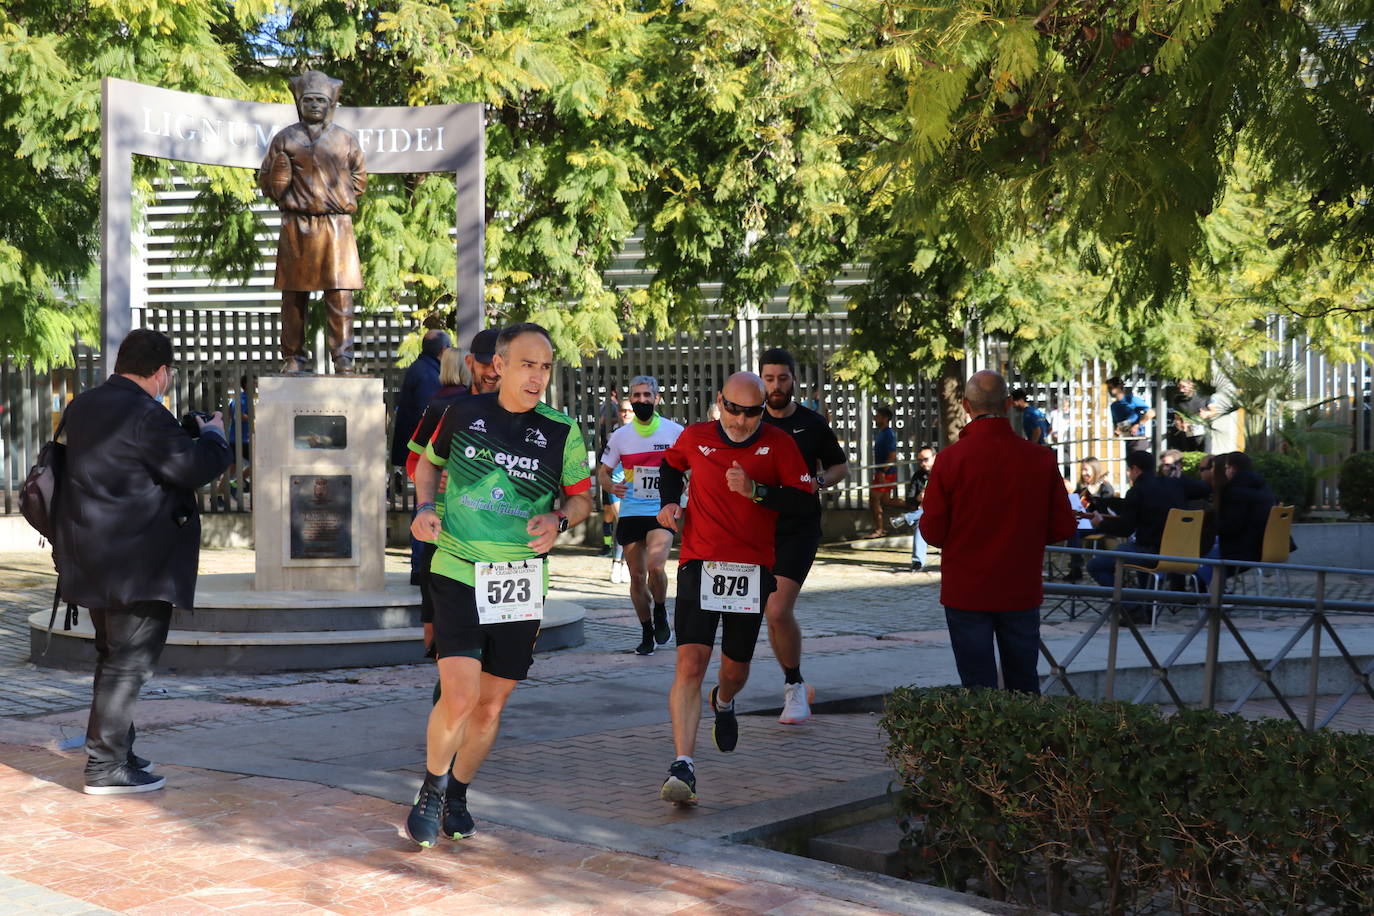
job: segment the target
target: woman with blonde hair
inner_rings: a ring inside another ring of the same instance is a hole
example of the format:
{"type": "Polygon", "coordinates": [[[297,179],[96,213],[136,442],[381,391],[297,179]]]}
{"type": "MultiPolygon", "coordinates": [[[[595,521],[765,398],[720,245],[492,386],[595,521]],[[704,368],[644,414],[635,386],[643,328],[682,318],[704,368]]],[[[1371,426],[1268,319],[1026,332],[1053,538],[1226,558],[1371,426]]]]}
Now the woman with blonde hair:
{"type": "MultiPolygon", "coordinates": [[[[1096,457],[1086,457],[1081,461],[1079,478],[1075,491],[1079,497],[1084,513],[1103,510],[1106,500],[1115,496],[1115,490],[1111,483],[1105,479],[1101,462],[1096,457]]],[[[1081,580],[1084,566],[1084,559],[1082,555],[1073,555],[1070,560],[1068,581],[1077,582],[1081,580]]],[[[1067,546],[1077,548],[1082,547],[1082,534],[1077,530],[1067,546]]]]}
{"type": "MultiPolygon", "coordinates": [[[[441,388],[453,388],[462,387],[466,389],[471,387],[471,374],[467,366],[465,358],[467,351],[456,347],[450,347],[444,351],[441,357],[439,379],[441,388]]],[[[455,392],[451,391],[446,394],[451,397],[455,392]]],[[[435,397],[439,397],[441,393],[436,393],[435,397]]]]}
{"type": "Polygon", "coordinates": [[[1086,511],[1101,511],[1094,506],[1095,501],[1110,499],[1116,495],[1115,490],[1110,481],[1106,480],[1100,460],[1094,457],[1085,457],[1080,465],[1079,485],[1076,489],[1086,511]]]}

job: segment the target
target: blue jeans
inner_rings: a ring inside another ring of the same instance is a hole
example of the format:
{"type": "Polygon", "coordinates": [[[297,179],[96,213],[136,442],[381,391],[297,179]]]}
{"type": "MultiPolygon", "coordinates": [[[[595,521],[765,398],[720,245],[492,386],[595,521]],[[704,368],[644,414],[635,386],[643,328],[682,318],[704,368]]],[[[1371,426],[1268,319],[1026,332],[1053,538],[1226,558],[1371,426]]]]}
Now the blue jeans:
{"type": "MultiPolygon", "coordinates": [[[[1088,558],[1086,568],[1089,575],[1098,585],[1109,588],[1114,585],[1114,571],[1117,560],[1107,555],[1100,554],[1088,558]]],[[[1134,539],[1119,542],[1113,549],[1117,551],[1138,552],[1149,552],[1140,550],[1134,539]]],[[[1145,561],[1127,561],[1138,562],[1143,566],[1145,561]]],[[[1128,580],[1124,587],[1131,587],[1128,580]]]]}
{"type": "Polygon", "coordinates": [[[998,684],[998,670],[993,648],[995,639],[1005,689],[1040,694],[1037,670],[1040,620],[1039,607],[1016,611],[966,611],[945,606],[947,626],[962,686],[996,688],[998,684]]]}
{"type": "Polygon", "coordinates": [[[927,557],[928,546],[921,534],[919,527],[919,521],[923,512],[920,508],[908,513],[909,522],[912,528],[913,540],[911,559],[914,567],[924,567],[927,557]]]}
{"type": "MultiPolygon", "coordinates": [[[[1217,567],[1210,565],[1200,565],[1197,574],[1198,580],[1202,587],[1209,588],[1211,579],[1217,567]]],[[[1219,559],[1221,555],[1219,542],[1214,542],[1213,547],[1202,556],[1213,559],[1219,559]]]]}

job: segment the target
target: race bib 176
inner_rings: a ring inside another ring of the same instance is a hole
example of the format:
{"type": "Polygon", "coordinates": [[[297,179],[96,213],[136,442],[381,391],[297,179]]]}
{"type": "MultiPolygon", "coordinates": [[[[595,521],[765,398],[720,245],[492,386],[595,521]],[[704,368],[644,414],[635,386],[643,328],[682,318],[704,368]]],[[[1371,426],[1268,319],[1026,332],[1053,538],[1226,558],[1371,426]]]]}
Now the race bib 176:
{"type": "Polygon", "coordinates": [[[647,499],[658,500],[660,493],[660,468],[656,466],[636,466],[634,471],[632,496],[636,499],[647,499]]]}

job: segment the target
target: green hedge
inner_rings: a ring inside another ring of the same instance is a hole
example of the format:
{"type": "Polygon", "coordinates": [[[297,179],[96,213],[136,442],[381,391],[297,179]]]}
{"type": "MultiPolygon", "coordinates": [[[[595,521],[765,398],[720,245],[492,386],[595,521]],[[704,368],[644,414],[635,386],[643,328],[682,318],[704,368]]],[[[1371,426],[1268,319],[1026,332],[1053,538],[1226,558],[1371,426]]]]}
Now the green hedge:
{"type": "Polygon", "coordinates": [[[1216,913],[1259,912],[1368,914],[1374,911],[1374,736],[1321,731],[1309,734],[1291,722],[1270,719],[1253,722],[1208,711],[1186,710],[1164,719],[1154,707],[983,690],[899,688],[890,698],[881,724],[890,736],[888,755],[900,774],[908,842],[948,886],[1062,911],[1069,906],[1092,912],[1126,913],[1139,909],[1216,913]]]}
{"type": "Polygon", "coordinates": [[[1315,474],[1308,462],[1298,457],[1282,453],[1261,451],[1248,453],[1253,462],[1255,471],[1270,485],[1280,505],[1289,505],[1295,507],[1297,516],[1304,515],[1311,506],[1315,492],[1315,474]]]}
{"type": "Polygon", "coordinates": [[[1374,518],[1374,452],[1358,452],[1349,456],[1342,464],[1339,479],[1339,486],[1341,506],[1354,518],[1374,518]]]}

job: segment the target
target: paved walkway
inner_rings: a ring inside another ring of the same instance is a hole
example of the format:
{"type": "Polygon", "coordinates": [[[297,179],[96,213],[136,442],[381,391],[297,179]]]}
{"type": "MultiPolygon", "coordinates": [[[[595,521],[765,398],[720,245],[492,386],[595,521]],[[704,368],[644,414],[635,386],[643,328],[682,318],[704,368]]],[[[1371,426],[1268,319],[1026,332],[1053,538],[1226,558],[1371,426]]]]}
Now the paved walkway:
{"type": "MultiPolygon", "coordinates": [[[[909,573],[902,550],[829,550],[811,575],[799,610],[807,640],[804,670],[828,710],[799,727],[778,724],[782,677],[762,638],[752,681],[741,697],[741,747],[728,756],[713,750],[706,715],[697,751],[701,807],[680,811],[655,797],[672,754],[665,706],[673,655],[633,656],[639,632],[623,588],[607,582],[608,562],[583,552],[559,556],[553,565],[554,590],[589,609],[584,647],[541,656],[508,707],[500,740],[470,793],[480,832],[471,840],[420,853],[397,832],[423,761],[423,726],[434,678],[432,665],[267,675],[161,675],[148,684],[139,708],[140,752],[162,763],[169,789],[148,796],[97,800],[79,794],[82,736],[89,697],[89,673],[67,674],[29,665],[26,616],[50,605],[52,577],[42,553],[0,555],[0,911],[23,913],[331,913],[462,912],[963,913],[999,911],[993,903],[788,856],[742,842],[787,818],[881,798],[892,778],[875,714],[847,701],[877,695],[898,684],[956,681],[938,599],[938,573],[909,573]]],[[[1258,650],[1279,646],[1295,628],[1293,618],[1245,622],[1258,650]]],[[[1060,658],[1089,624],[1083,617],[1046,624],[1046,639],[1060,658]]],[[[250,551],[205,551],[201,566],[221,572],[252,568],[250,551]]],[[[1338,727],[1369,728],[1374,705],[1354,706],[1338,727]]],[[[1374,620],[1354,629],[1351,644],[1374,652],[1374,620]]],[[[1152,640],[1175,639],[1187,623],[1170,618],[1152,640]]],[[[393,551],[388,566],[400,570],[405,559],[393,551]]]]}

